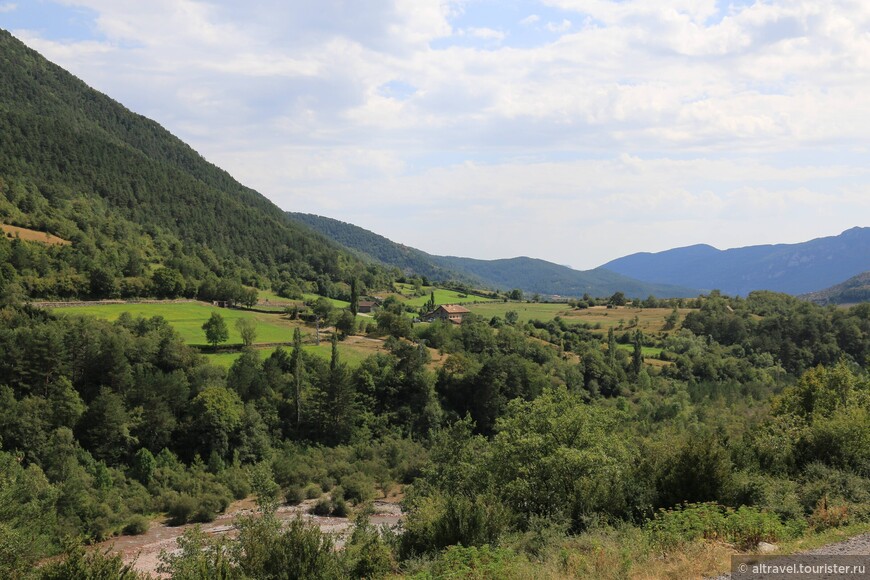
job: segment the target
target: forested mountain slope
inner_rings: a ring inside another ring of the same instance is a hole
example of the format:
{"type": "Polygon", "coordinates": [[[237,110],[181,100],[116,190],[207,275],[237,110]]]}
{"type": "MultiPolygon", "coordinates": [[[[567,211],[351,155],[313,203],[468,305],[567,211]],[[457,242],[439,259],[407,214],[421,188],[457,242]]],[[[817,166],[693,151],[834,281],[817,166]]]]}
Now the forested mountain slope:
{"type": "MultiPolygon", "coordinates": [[[[349,280],[353,271],[364,272],[365,265],[309,229],[287,219],[283,211],[255,191],[240,184],[153,121],[132,112],[39,55],[4,30],[0,33],[0,222],[51,232],[73,241],[73,248],[48,251],[31,248],[16,251],[22,254],[5,277],[46,275],[59,271],[88,280],[96,268],[116,282],[124,277],[147,277],[152,266],[166,265],[180,272],[190,287],[212,274],[252,284],[298,280],[349,280]],[[52,267],[35,272],[34,263],[52,262],[52,267]]],[[[62,287],[29,288],[24,280],[28,292],[61,295],[67,291],[62,287]]],[[[0,246],[0,255],[14,253],[10,248],[0,246]]]]}
{"type": "Polygon", "coordinates": [[[825,288],[870,269],[870,228],[855,227],[837,236],[824,237],[797,244],[763,245],[721,250],[705,245],[697,245],[655,253],[637,253],[604,264],[602,268],[649,282],[684,285],[705,290],[718,289],[727,294],[745,295],[754,290],[769,290],[793,294],[807,293],[825,288]]]}
{"type": "Polygon", "coordinates": [[[661,297],[684,297],[696,295],[696,290],[673,285],[647,283],[601,269],[580,271],[542,260],[524,257],[495,260],[481,260],[469,258],[432,255],[391,241],[386,238],[354,225],[329,218],[308,214],[290,213],[291,217],[307,224],[328,237],[349,248],[367,255],[380,263],[431,277],[437,280],[453,279],[464,280],[502,290],[517,288],[529,292],[570,296],[580,296],[587,293],[594,296],[606,296],[618,291],[633,297],[645,297],[651,294],[661,297]]]}
{"type": "Polygon", "coordinates": [[[833,304],[854,304],[862,302],[870,302],[870,272],[865,272],[824,290],[803,295],[800,297],[821,305],[833,304]]]}
{"type": "Polygon", "coordinates": [[[392,241],[385,237],[355,225],[326,217],[305,213],[287,212],[290,217],[311,227],[315,230],[345,247],[354,251],[361,255],[385,265],[396,267],[407,273],[420,275],[441,282],[453,279],[476,283],[483,283],[481,279],[464,272],[447,267],[441,263],[442,258],[392,241]]]}

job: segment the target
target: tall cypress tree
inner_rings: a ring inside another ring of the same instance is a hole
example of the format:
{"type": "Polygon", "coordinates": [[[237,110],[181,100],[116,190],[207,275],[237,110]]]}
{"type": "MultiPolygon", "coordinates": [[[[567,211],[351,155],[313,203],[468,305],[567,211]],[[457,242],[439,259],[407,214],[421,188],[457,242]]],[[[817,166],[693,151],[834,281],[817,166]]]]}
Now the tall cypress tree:
{"type": "Polygon", "coordinates": [[[632,369],[635,375],[639,374],[642,368],[643,360],[642,348],[643,336],[642,332],[638,329],[635,333],[634,338],[634,346],[632,362],[632,369]]]}
{"type": "Polygon", "coordinates": [[[359,300],[357,284],[357,279],[353,278],[351,281],[351,288],[350,305],[349,307],[351,312],[355,317],[358,313],[359,300]]]}
{"type": "Polygon", "coordinates": [[[610,368],[615,370],[616,364],[616,344],[614,332],[613,327],[608,328],[608,364],[610,368]]]}
{"type": "Polygon", "coordinates": [[[300,327],[294,328],[293,345],[293,350],[291,362],[293,370],[294,378],[296,421],[297,430],[301,425],[301,401],[302,379],[303,366],[302,355],[302,341],[300,327]]]}

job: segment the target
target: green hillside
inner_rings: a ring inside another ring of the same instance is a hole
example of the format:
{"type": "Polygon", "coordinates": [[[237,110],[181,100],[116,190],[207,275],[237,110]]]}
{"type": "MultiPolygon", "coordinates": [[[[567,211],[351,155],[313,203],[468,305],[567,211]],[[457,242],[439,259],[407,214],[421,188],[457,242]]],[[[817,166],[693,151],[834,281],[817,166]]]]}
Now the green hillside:
{"type": "Polygon", "coordinates": [[[442,281],[453,280],[501,290],[521,289],[526,292],[578,297],[587,294],[594,296],[607,296],[619,291],[634,297],[646,297],[651,294],[661,297],[687,297],[696,295],[697,291],[681,286],[644,282],[603,269],[581,271],[542,260],[524,257],[496,260],[481,260],[469,258],[432,255],[391,241],[384,237],[354,225],[329,218],[308,214],[290,213],[291,217],[309,226],[338,243],[379,263],[442,281]]]}
{"type": "Polygon", "coordinates": [[[481,279],[467,272],[448,267],[440,263],[440,258],[421,251],[392,241],[385,237],[355,225],[330,218],[312,214],[287,212],[291,218],[309,226],[327,237],[366,258],[388,266],[398,268],[406,273],[424,276],[432,280],[443,282],[453,280],[474,283],[482,283],[481,279]]]}
{"type": "Polygon", "coordinates": [[[52,233],[73,243],[66,248],[0,239],[0,256],[4,263],[3,280],[16,280],[27,294],[59,297],[155,294],[153,273],[163,265],[182,275],[177,294],[194,295],[206,281],[215,286],[219,278],[261,287],[291,285],[305,288],[306,281],[322,293],[330,293],[332,284],[361,276],[367,286],[383,285],[388,278],[386,271],[362,262],[301,224],[288,220],[283,211],[254,190],[245,187],[153,121],[132,112],[40,56],[5,31],[0,31],[0,180],[0,222],[52,233]]]}
{"type": "Polygon", "coordinates": [[[863,302],[870,302],[870,272],[864,272],[830,288],[801,296],[802,298],[821,305],[835,304],[855,304],[863,302]]]}

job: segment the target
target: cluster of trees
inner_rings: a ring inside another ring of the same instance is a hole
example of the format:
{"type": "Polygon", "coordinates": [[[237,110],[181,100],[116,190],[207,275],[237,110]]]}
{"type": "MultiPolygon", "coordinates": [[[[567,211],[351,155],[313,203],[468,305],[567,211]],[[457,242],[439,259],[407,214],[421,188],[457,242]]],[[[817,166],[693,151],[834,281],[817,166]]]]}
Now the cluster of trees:
{"type": "MultiPolygon", "coordinates": [[[[161,319],[122,317],[114,323],[74,317],[56,317],[36,308],[7,305],[0,312],[0,400],[0,476],[10,501],[0,501],[0,565],[12,570],[62,549],[67,534],[94,539],[143,529],[151,513],[166,513],[173,522],[208,521],[235,499],[266,489],[271,500],[294,502],[329,492],[323,511],[341,514],[397,484],[406,485],[404,534],[392,538],[368,531],[363,544],[377,547],[379,572],[450,569],[457,549],[498,550],[485,556],[533,566],[549,557],[548,546],[570,546],[568,538],[617,522],[669,550],[705,531],[683,526],[684,518],[726,528],[736,544],[751,543],[759,526],[772,541],[832,525],[870,519],[870,404],[866,357],[870,343],[870,308],[827,309],[764,293],[740,301],[713,294],[676,330],[656,337],[637,331],[601,334],[560,321],[519,323],[517,316],[488,321],[472,315],[460,326],[442,322],[414,327],[387,341],[387,350],[351,368],[340,357],[336,332],[328,361],[307,353],[298,332],[292,345],[265,358],[247,348],[227,371],[211,366],[161,319]],[[643,347],[661,347],[663,359],[655,368],[643,363],[643,347]],[[808,346],[819,359],[781,358],[808,346]],[[431,365],[432,349],[444,353],[443,365],[431,365]]],[[[291,553],[311,530],[274,530],[265,545],[291,553]]],[[[341,574],[353,576],[361,547],[328,558],[341,574]]],[[[232,571],[244,569],[252,545],[241,542],[225,563],[232,571]]],[[[191,558],[219,553],[200,548],[164,565],[178,574],[191,558]]],[[[76,561],[74,550],[59,562],[76,561]]]]}

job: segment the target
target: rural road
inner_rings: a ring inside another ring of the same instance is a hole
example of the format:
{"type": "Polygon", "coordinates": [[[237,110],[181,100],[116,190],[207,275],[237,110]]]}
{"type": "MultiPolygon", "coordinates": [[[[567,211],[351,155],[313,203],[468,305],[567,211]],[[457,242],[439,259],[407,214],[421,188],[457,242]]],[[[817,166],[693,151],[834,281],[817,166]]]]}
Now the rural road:
{"type": "MultiPolygon", "coordinates": [[[[870,569],[870,533],[866,533],[855,537],[811,550],[803,551],[793,555],[783,554],[781,555],[784,559],[802,555],[811,556],[867,556],[866,560],[869,571],[870,569]]],[[[731,573],[726,573],[707,580],[731,580],[731,573]]],[[[811,576],[804,575],[800,577],[810,580],[811,576]]],[[[818,578],[828,578],[829,576],[821,576],[818,578]]],[[[780,556],[780,554],[773,554],[773,556],[780,556]]],[[[763,576],[758,576],[758,578],[763,578],[763,576]]],[[[829,578],[835,578],[834,575],[829,578]]]]}

